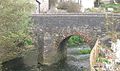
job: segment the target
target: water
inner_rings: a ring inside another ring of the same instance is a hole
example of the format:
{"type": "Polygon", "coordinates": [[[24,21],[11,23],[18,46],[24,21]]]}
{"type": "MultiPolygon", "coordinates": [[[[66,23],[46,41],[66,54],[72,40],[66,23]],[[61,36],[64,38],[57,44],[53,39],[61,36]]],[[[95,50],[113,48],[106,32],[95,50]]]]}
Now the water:
{"type": "MultiPolygon", "coordinates": [[[[90,47],[87,45],[86,44],[76,47],[68,48],[67,51],[67,63],[70,65],[75,66],[78,70],[79,71],[90,71],[90,61],[89,60],[90,54],[82,54],[81,55],[80,50],[90,50],[90,47]]],[[[71,69],[71,71],[72,71],[72,70],[71,69]]]]}
{"type": "Polygon", "coordinates": [[[89,62],[90,64],[89,59],[89,55],[91,54],[81,54],[77,53],[80,51],[78,50],[86,49],[90,49],[90,47],[84,45],[84,47],[82,46],[78,47],[70,48],[67,49],[67,59],[65,63],[58,63],[60,62],[50,65],[43,65],[37,64],[36,60],[37,56],[38,55],[34,55],[37,54],[35,50],[29,51],[25,57],[23,58],[24,57],[19,57],[9,61],[2,63],[2,71],[90,71],[90,67],[89,62]]]}

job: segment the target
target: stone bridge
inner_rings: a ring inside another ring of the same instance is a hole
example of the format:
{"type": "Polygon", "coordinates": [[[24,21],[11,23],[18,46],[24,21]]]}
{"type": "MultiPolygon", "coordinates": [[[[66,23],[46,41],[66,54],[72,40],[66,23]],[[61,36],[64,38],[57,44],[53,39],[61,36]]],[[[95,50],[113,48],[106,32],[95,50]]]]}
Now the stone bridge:
{"type": "MultiPolygon", "coordinates": [[[[34,23],[34,29],[36,44],[36,48],[37,46],[39,54],[38,57],[38,62],[41,64],[52,64],[57,62],[61,60],[65,60],[66,58],[66,50],[65,46],[66,44],[66,40],[67,40],[73,35],[78,35],[82,37],[83,37],[87,44],[88,43],[91,47],[91,48],[93,47],[98,36],[100,36],[104,35],[106,31],[104,26],[105,24],[105,14],[37,14],[39,15],[35,14],[32,16],[34,23]]],[[[120,16],[116,14],[112,15],[115,17],[119,17],[120,16]]]]}

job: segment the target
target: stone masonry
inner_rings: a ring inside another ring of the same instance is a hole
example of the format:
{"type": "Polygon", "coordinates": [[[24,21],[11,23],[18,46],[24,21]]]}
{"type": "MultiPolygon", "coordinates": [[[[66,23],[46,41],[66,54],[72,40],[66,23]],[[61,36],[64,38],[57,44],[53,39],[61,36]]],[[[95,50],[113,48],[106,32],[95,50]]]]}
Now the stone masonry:
{"type": "MultiPolygon", "coordinates": [[[[38,63],[43,64],[47,64],[49,65],[57,62],[65,58],[66,54],[64,44],[66,42],[65,39],[68,38],[73,35],[78,35],[84,38],[86,42],[87,43],[92,47],[94,46],[97,36],[101,36],[105,34],[106,31],[104,26],[105,22],[105,14],[41,14],[37,15],[35,14],[31,17],[33,18],[34,26],[34,31],[36,43],[36,47],[38,48],[39,55],[38,53],[38,63]]],[[[116,14],[113,16],[118,17],[120,16],[116,14]]]]}

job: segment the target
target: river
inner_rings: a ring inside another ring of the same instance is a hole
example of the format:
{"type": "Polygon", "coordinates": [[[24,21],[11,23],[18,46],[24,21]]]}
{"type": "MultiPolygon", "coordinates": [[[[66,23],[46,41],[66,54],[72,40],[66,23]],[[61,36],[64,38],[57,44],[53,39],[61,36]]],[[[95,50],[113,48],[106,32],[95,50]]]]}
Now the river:
{"type": "MultiPolygon", "coordinates": [[[[24,61],[24,59],[20,57],[14,59],[6,62],[2,63],[2,71],[90,71],[90,65],[89,58],[90,54],[82,54],[81,55],[80,50],[84,50],[88,49],[87,50],[91,48],[87,45],[82,45],[80,46],[67,48],[67,59],[65,63],[61,64],[57,63],[52,65],[47,66],[49,65],[38,65],[37,67],[37,63],[35,66],[34,64],[31,66],[25,64],[24,62],[32,63],[33,62],[28,61],[24,61]]],[[[34,54],[30,54],[28,51],[28,56],[31,55],[31,59],[35,59],[34,54]]],[[[32,50],[33,53],[35,50],[32,50]]],[[[26,57],[29,58],[30,60],[30,57],[26,57]]]]}

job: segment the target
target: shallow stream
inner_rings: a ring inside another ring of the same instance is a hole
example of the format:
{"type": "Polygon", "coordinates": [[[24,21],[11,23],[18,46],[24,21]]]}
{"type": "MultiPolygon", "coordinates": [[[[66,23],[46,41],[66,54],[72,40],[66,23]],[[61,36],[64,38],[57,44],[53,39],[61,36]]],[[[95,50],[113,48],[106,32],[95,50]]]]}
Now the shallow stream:
{"type": "MultiPolygon", "coordinates": [[[[24,59],[24,58],[20,57],[14,59],[6,62],[2,63],[2,71],[90,71],[89,58],[90,54],[82,54],[78,52],[81,50],[90,49],[90,47],[86,45],[82,45],[84,46],[73,47],[67,48],[67,59],[65,63],[61,64],[57,63],[52,65],[47,66],[49,65],[34,65],[36,63],[34,62],[26,61],[24,59]],[[33,63],[34,63],[33,65],[29,65],[29,64],[33,63]],[[26,62],[27,62],[27,66],[26,63],[26,62]]],[[[36,56],[34,52],[36,50],[33,50],[29,52],[28,53],[25,58],[26,58],[27,59],[31,59],[29,58],[34,59],[36,58],[33,56],[36,56]],[[33,52],[32,54],[30,53],[33,52]]]]}

